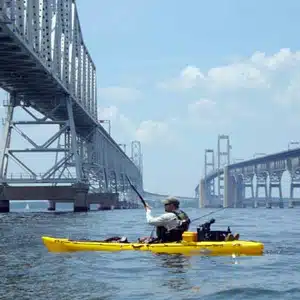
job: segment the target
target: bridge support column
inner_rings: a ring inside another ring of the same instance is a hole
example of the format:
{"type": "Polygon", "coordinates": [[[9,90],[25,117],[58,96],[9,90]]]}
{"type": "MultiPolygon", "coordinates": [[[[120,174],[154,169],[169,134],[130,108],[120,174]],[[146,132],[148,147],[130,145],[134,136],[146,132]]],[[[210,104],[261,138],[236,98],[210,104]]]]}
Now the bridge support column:
{"type": "Polygon", "coordinates": [[[292,181],[290,185],[290,196],[289,203],[288,207],[290,208],[294,208],[295,201],[294,200],[294,190],[295,188],[299,188],[300,186],[299,182],[295,182],[297,183],[293,182],[293,178],[294,179],[291,175],[291,179],[292,181]]]}
{"type": "Polygon", "coordinates": [[[207,203],[206,195],[206,191],[205,180],[203,179],[200,180],[199,191],[200,189],[199,196],[199,208],[205,208],[205,204],[207,203]]]}
{"type": "Polygon", "coordinates": [[[9,200],[0,200],[0,213],[8,213],[10,210],[10,204],[9,200]]]}
{"type": "Polygon", "coordinates": [[[4,191],[4,187],[2,184],[0,187],[0,213],[8,213],[10,210],[10,203],[8,199],[7,201],[4,191]]]}
{"type": "Polygon", "coordinates": [[[245,187],[244,183],[243,176],[239,175],[240,176],[237,176],[236,182],[235,187],[236,185],[236,189],[234,205],[235,208],[242,208],[244,207],[245,191],[245,187]]]}
{"type": "Polygon", "coordinates": [[[259,202],[259,189],[262,188],[263,188],[265,196],[265,204],[267,204],[269,195],[268,197],[267,179],[268,175],[267,171],[261,171],[256,174],[256,179],[257,181],[256,186],[256,190],[255,197],[259,202]]]}
{"type": "MultiPolygon", "coordinates": [[[[272,192],[274,188],[277,188],[279,192],[279,202],[281,201],[282,203],[282,192],[281,181],[284,170],[275,170],[271,172],[270,172],[269,176],[270,180],[269,185],[269,192],[266,204],[267,209],[272,207],[272,192]]],[[[279,203],[279,207],[281,207],[281,203],[279,203]]]]}
{"type": "Polygon", "coordinates": [[[48,202],[49,206],[48,207],[48,211],[55,211],[56,209],[56,202],[52,200],[49,200],[48,202]]]}
{"type": "Polygon", "coordinates": [[[88,187],[86,184],[78,183],[72,186],[76,189],[76,192],[74,204],[74,208],[73,211],[76,212],[87,212],[89,209],[89,205],[87,199],[88,187]]]}
{"type": "Polygon", "coordinates": [[[282,198],[280,199],[279,200],[279,208],[284,208],[284,202],[282,198]]]}
{"type": "Polygon", "coordinates": [[[295,204],[294,196],[294,192],[296,188],[300,189],[300,168],[298,167],[295,169],[290,171],[291,180],[290,187],[290,193],[289,208],[293,208],[295,204]]]}
{"type": "Polygon", "coordinates": [[[253,208],[257,208],[258,207],[258,203],[256,199],[252,200],[253,202],[252,201],[252,206],[253,208]]]}
{"type": "Polygon", "coordinates": [[[228,166],[225,166],[224,169],[224,198],[223,207],[233,207],[233,206],[236,202],[236,184],[234,178],[234,177],[229,174],[228,166]]]}

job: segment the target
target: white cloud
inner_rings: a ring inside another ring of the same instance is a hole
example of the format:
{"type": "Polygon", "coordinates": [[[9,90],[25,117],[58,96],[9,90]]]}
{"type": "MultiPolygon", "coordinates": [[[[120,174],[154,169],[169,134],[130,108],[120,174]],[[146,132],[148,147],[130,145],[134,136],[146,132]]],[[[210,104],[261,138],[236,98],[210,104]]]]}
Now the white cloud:
{"type": "Polygon", "coordinates": [[[215,113],[216,109],[216,102],[208,99],[201,99],[193,103],[188,104],[188,111],[190,115],[198,114],[197,115],[197,116],[201,116],[207,118],[207,117],[211,117],[211,115],[215,113]]]}
{"type": "MultiPolygon", "coordinates": [[[[113,106],[105,107],[100,107],[98,110],[98,119],[101,120],[110,120],[111,126],[111,134],[114,139],[118,142],[122,142],[122,144],[125,140],[132,139],[133,139],[133,133],[135,129],[135,126],[132,121],[127,118],[124,114],[122,114],[116,106],[112,105],[113,106]]],[[[109,125],[105,123],[101,125],[108,131],[109,130],[108,126],[109,125]]]]}
{"type": "Polygon", "coordinates": [[[230,65],[211,68],[205,76],[196,66],[190,66],[183,69],[178,77],[159,84],[158,86],[165,89],[176,90],[185,90],[200,87],[210,89],[230,89],[245,88],[268,87],[268,83],[266,78],[258,68],[245,63],[236,63],[230,65]]]}
{"type": "Polygon", "coordinates": [[[269,69],[270,70],[277,70],[281,68],[290,67],[292,67],[300,63],[300,51],[297,51],[293,53],[290,49],[286,48],[283,48],[278,51],[280,52],[273,54],[275,55],[268,56],[264,53],[258,51],[253,54],[250,59],[250,62],[258,66],[259,67],[265,67],[269,69]]]}
{"type": "Polygon", "coordinates": [[[98,108],[98,119],[101,120],[108,120],[108,119],[112,121],[116,119],[118,115],[118,108],[115,106],[110,106],[108,107],[98,108]]]}
{"type": "Polygon", "coordinates": [[[182,70],[180,74],[180,78],[182,85],[183,88],[191,88],[197,85],[199,81],[204,79],[204,75],[201,73],[199,69],[193,66],[187,66],[182,70]]]}
{"type": "Polygon", "coordinates": [[[173,138],[173,136],[170,129],[168,124],[166,122],[158,121],[149,120],[145,121],[142,121],[137,128],[135,133],[136,139],[140,141],[145,144],[151,144],[155,142],[168,142],[166,143],[172,142],[173,138]]]}
{"type": "Polygon", "coordinates": [[[250,65],[246,63],[238,63],[235,64],[219,67],[212,68],[208,71],[206,79],[207,84],[209,84],[211,88],[218,88],[227,89],[231,88],[232,89],[244,88],[267,87],[267,81],[265,77],[259,69],[250,65]]]}
{"type": "Polygon", "coordinates": [[[204,76],[201,72],[197,67],[188,65],[183,69],[182,69],[178,78],[174,78],[166,81],[167,82],[162,82],[158,83],[158,88],[177,90],[181,90],[190,89],[195,87],[199,85],[202,80],[204,80],[204,76]]]}
{"type": "Polygon", "coordinates": [[[273,55],[266,55],[265,53],[257,51],[249,57],[230,64],[210,68],[206,73],[202,71],[196,66],[188,66],[183,68],[176,77],[161,83],[158,86],[165,89],[176,90],[186,90],[196,88],[207,89],[208,91],[217,90],[237,90],[239,89],[270,88],[277,84],[273,80],[282,72],[287,72],[291,73],[291,70],[295,70],[298,72],[300,65],[300,51],[294,52],[287,48],[283,48],[273,55]]]}
{"type": "Polygon", "coordinates": [[[191,129],[200,132],[209,132],[224,131],[222,130],[229,131],[233,130],[241,122],[245,123],[255,120],[259,122],[263,115],[264,119],[266,117],[265,112],[258,113],[254,105],[244,103],[240,101],[236,101],[233,99],[229,99],[232,101],[226,101],[228,99],[221,99],[225,101],[220,101],[213,100],[206,98],[200,98],[198,101],[190,102],[187,106],[187,116],[189,117],[184,118],[186,121],[186,126],[187,130],[191,129]]]}
{"type": "Polygon", "coordinates": [[[111,102],[113,101],[122,102],[132,102],[140,99],[141,97],[141,93],[138,89],[125,87],[117,86],[109,86],[111,87],[100,88],[98,89],[98,93],[100,101],[103,100],[111,102]]]}
{"type": "Polygon", "coordinates": [[[300,93],[300,71],[297,75],[296,73],[295,76],[289,79],[285,88],[279,91],[275,94],[274,99],[276,103],[286,107],[295,104],[299,107],[300,93]]]}
{"type": "MultiPolygon", "coordinates": [[[[177,77],[159,84],[161,88],[181,91],[193,89],[193,93],[188,94],[197,100],[186,102],[186,111],[180,109],[172,118],[160,120],[151,120],[151,116],[143,116],[144,121],[136,121],[121,113],[117,107],[113,105],[99,110],[99,117],[112,120],[112,135],[118,141],[131,141],[135,139],[141,141],[142,145],[161,144],[172,145],[182,140],[190,129],[205,133],[209,130],[213,134],[222,130],[229,131],[234,131],[241,122],[252,124],[263,123],[267,118],[271,119],[271,114],[274,114],[274,110],[268,110],[268,101],[276,101],[280,104],[285,104],[291,110],[291,105],[299,102],[300,63],[300,52],[293,52],[288,49],[283,49],[271,55],[258,51],[248,57],[226,65],[212,67],[205,72],[196,66],[186,65],[179,73],[177,77]]],[[[175,103],[172,109],[176,109],[177,103],[175,103]]],[[[116,89],[121,94],[122,89],[116,89]]],[[[277,113],[281,111],[277,107],[277,113]]]]}
{"type": "Polygon", "coordinates": [[[209,99],[203,98],[187,105],[187,109],[188,117],[188,121],[189,125],[200,130],[208,130],[209,127],[212,131],[216,128],[220,128],[220,126],[226,126],[230,120],[219,107],[216,101],[211,100],[209,99]]]}
{"type": "MultiPolygon", "coordinates": [[[[111,132],[113,137],[118,141],[124,141],[139,140],[141,143],[150,145],[151,144],[159,142],[169,143],[174,141],[174,137],[169,126],[167,122],[160,121],[150,120],[143,121],[139,123],[132,120],[120,112],[116,106],[110,106],[108,107],[100,108],[98,112],[99,120],[111,120],[111,132]]],[[[102,126],[108,130],[106,123],[102,126]]]]}

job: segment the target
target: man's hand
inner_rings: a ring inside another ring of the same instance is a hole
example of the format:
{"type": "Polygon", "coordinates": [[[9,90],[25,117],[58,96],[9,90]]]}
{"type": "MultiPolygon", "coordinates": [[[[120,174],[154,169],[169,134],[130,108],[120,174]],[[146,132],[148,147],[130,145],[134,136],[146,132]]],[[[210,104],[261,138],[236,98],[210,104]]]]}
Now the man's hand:
{"type": "Polygon", "coordinates": [[[145,208],[146,212],[149,211],[151,211],[152,208],[146,203],[146,207],[145,208]]]}

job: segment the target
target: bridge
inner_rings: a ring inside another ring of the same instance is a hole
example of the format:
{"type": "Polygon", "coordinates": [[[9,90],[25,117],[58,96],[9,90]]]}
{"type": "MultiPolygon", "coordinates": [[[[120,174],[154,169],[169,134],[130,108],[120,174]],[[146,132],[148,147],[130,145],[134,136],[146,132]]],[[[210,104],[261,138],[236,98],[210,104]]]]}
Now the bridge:
{"type": "Polygon", "coordinates": [[[250,203],[254,208],[262,204],[271,209],[272,204],[281,207],[287,202],[289,207],[293,207],[300,204],[300,200],[295,197],[295,189],[300,188],[300,148],[293,149],[271,154],[257,153],[252,159],[232,162],[231,157],[232,146],[230,145],[229,136],[223,134],[218,136],[217,153],[217,167],[213,149],[205,149],[205,172],[199,183],[195,189],[195,197],[199,199],[199,207],[244,207],[250,203]],[[290,180],[288,197],[283,197],[282,184],[282,176],[287,171],[290,180]],[[278,192],[278,197],[274,197],[274,190],[278,192]],[[263,196],[258,195],[261,189],[263,192],[263,196]],[[247,198],[247,189],[250,194],[247,198]],[[226,144],[222,146],[224,139],[226,144]]]}
{"type": "MultiPolygon", "coordinates": [[[[145,191],[144,191],[143,195],[146,200],[151,206],[156,207],[161,207],[162,205],[161,201],[166,198],[170,196],[172,195],[161,194],[158,194],[145,191]]],[[[172,196],[176,197],[180,202],[182,206],[190,206],[197,207],[197,198],[195,197],[189,197],[173,195],[172,196]]]]}
{"type": "Polygon", "coordinates": [[[105,120],[98,120],[96,68],[83,38],[75,0],[52,0],[38,1],[0,0],[0,87],[8,93],[10,97],[3,103],[6,109],[0,155],[0,212],[9,212],[9,200],[50,200],[50,210],[55,210],[55,203],[69,201],[74,203],[74,211],[87,211],[90,203],[97,203],[103,206],[118,204],[120,192],[134,207],[137,200],[130,187],[127,176],[135,187],[142,192],[143,184],[141,165],[141,153],[139,141],[132,141],[132,152],[130,158],[102,126],[105,120]],[[39,131],[39,137],[46,136],[47,140],[40,143],[25,132],[24,127],[32,126],[31,133],[39,131]],[[15,132],[29,144],[18,149],[13,146],[15,132]],[[49,153],[56,156],[54,162],[50,165],[50,159],[45,159],[38,163],[38,158],[49,153]],[[9,168],[13,166],[22,170],[9,173],[9,168]],[[50,135],[51,130],[46,127],[56,126],[56,132],[50,135]],[[34,155],[30,162],[25,160],[25,155],[34,155]],[[16,119],[18,114],[22,114],[23,120],[16,119]],[[37,172],[34,167],[46,168],[37,172]]]}

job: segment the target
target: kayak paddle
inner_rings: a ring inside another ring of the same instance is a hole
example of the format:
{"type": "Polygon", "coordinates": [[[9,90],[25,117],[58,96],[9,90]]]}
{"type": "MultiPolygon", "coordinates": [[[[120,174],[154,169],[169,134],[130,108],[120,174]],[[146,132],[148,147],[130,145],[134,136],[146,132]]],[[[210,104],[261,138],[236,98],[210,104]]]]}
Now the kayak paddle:
{"type": "Polygon", "coordinates": [[[126,175],[125,175],[131,187],[136,193],[139,197],[145,208],[147,207],[147,205],[144,199],[143,198],[131,182],[128,176],[126,175]]]}

